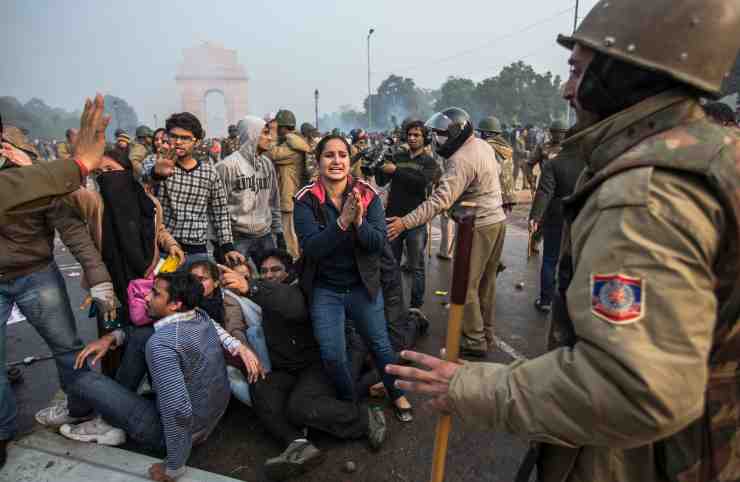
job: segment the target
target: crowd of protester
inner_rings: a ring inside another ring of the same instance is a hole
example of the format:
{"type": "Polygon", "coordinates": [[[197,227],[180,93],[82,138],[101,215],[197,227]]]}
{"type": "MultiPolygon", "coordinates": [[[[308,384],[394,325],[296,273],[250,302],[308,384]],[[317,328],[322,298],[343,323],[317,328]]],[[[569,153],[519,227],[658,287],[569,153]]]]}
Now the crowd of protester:
{"type": "MultiPolygon", "coordinates": [[[[74,440],[119,446],[128,439],[150,449],[166,452],[165,460],[150,469],[153,480],[172,480],[183,474],[192,447],[205,441],[223,416],[231,395],[250,407],[272,436],[284,445],[284,451],[265,462],[265,473],[276,481],[301,473],[322,461],[325,454],[311,443],[307,429],[323,431],[342,439],[367,438],[370,449],[379,450],[386,437],[386,421],[381,401],[384,396],[401,423],[413,422],[413,408],[384,366],[398,362],[398,351],[412,347],[429,325],[421,310],[424,287],[416,278],[410,311],[404,301],[400,266],[403,249],[387,240],[384,201],[368,176],[352,177],[351,146],[342,135],[321,136],[310,124],[297,133],[293,113],[279,111],[273,120],[248,116],[229,128],[229,137],[219,144],[218,155],[203,143],[204,132],[198,119],[190,113],[172,114],[161,129],[138,128],[134,137],[119,129],[80,188],[27,216],[24,222],[3,226],[3,239],[10,239],[1,260],[3,275],[12,274],[17,291],[3,294],[3,307],[16,304],[53,350],[65,397],[37,413],[35,419],[74,440]],[[89,291],[99,338],[84,345],[78,337],[69,297],[53,253],[55,231],[83,267],[82,285],[89,291]],[[32,240],[39,247],[28,257],[12,256],[19,244],[32,240]]],[[[412,199],[391,192],[391,202],[409,210],[426,197],[437,167],[419,139],[424,124],[415,123],[410,130],[410,150],[398,165],[397,179],[415,187],[412,199]],[[416,175],[410,163],[421,154],[426,174],[416,175]]],[[[40,159],[38,149],[7,125],[3,135],[4,170],[23,165],[18,158],[40,159]]],[[[16,431],[14,397],[6,383],[0,404],[2,449],[16,431]]],[[[86,145],[77,138],[87,134],[71,128],[61,150],[65,159],[77,162],[86,145]]],[[[408,268],[417,273],[425,244],[407,245],[408,268]]]]}

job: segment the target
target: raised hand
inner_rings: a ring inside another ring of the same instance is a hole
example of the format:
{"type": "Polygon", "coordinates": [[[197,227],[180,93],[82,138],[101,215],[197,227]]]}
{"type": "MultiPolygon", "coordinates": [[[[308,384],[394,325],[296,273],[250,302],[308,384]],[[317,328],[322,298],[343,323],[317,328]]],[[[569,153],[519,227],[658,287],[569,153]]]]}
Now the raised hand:
{"type": "Polygon", "coordinates": [[[76,157],[89,171],[93,171],[98,168],[102,161],[102,156],[105,146],[105,130],[110,120],[110,116],[104,114],[104,101],[101,94],[96,94],[94,101],[86,100],[80,123],[80,127],[77,139],[73,149],[76,157]]]}
{"type": "Polygon", "coordinates": [[[154,172],[157,176],[165,178],[173,175],[175,171],[175,151],[171,148],[161,148],[157,156],[154,168],[154,172]]]}

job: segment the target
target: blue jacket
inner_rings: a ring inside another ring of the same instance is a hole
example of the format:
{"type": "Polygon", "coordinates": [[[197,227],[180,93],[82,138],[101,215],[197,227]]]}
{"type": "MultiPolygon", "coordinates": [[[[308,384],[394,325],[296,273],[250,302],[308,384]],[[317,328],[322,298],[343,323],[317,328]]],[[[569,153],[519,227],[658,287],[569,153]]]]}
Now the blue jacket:
{"type": "Polygon", "coordinates": [[[350,179],[345,195],[349,195],[353,189],[359,189],[365,211],[365,216],[359,229],[351,228],[342,232],[337,223],[340,211],[329,201],[323,186],[318,182],[310,184],[297,193],[295,200],[294,215],[294,224],[302,252],[302,265],[301,286],[310,304],[314,285],[318,283],[334,289],[345,289],[361,283],[366,287],[370,300],[375,299],[380,289],[380,258],[386,239],[386,228],[384,212],[381,200],[373,187],[364,181],[350,179]]]}

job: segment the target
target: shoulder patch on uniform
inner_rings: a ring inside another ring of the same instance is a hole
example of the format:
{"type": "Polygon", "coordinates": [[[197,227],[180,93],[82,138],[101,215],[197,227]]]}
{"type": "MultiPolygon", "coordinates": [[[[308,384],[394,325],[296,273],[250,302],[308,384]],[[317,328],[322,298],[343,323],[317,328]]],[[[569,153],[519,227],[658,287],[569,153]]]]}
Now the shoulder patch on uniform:
{"type": "Polygon", "coordinates": [[[624,325],[637,322],[644,317],[645,309],[645,301],[644,280],[619,274],[591,274],[591,293],[592,297],[591,308],[592,314],[610,323],[617,325],[624,325]]]}

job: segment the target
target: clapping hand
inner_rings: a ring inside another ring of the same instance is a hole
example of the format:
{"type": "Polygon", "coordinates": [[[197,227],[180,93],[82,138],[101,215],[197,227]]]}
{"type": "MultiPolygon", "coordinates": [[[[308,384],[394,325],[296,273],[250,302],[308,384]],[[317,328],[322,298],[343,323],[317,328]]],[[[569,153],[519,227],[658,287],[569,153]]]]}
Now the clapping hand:
{"type": "Polygon", "coordinates": [[[353,221],[355,228],[359,228],[361,226],[363,218],[365,214],[365,208],[362,202],[361,195],[358,190],[353,190],[352,195],[355,199],[356,208],[356,212],[355,217],[353,221]]]}
{"type": "Polygon", "coordinates": [[[357,216],[358,207],[358,203],[357,198],[353,192],[344,202],[339,218],[339,222],[342,228],[346,230],[353,224],[357,216]]]}

